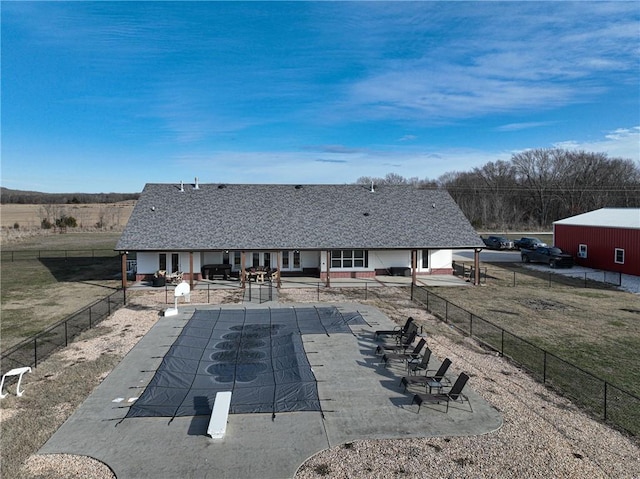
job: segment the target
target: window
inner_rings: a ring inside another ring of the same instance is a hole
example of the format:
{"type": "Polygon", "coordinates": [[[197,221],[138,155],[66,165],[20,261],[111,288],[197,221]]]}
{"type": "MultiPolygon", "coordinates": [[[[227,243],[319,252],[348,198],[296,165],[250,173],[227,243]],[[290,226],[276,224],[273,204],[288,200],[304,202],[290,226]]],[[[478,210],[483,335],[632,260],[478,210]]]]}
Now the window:
{"type": "Polygon", "coordinates": [[[585,244],[579,244],[578,253],[578,257],[581,258],[587,258],[587,245],[585,244]]]}
{"type": "Polygon", "coordinates": [[[171,273],[180,271],[179,264],[179,254],[174,252],[171,256],[171,260],[172,268],[171,273]]]}
{"type": "Polygon", "coordinates": [[[230,264],[229,261],[229,251],[227,250],[226,249],[223,253],[223,259],[222,263],[225,264],[230,264]]]}
{"type": "Polygon", "coordinates": [[[331,253],[331,268],[359,268],[368,267],[368,252],[364,250],[333,250],[331,253]]]}
{"type": "Polygon", "coordinates": [[[426,250],[422,250],[422,269],[428,269],[429,267],[429,250],[425,249],[426,250]]]}
{"type": "Polygon", "coordinates": [[[271,264],[271,255],[269,252],[265,252],[264,255],[264,266],[268,268],[270,268],[271,264]]]}
{"type": "Polygon", "coordinates": [[[260,255],[258,252],[254,252],[252,256],[252,267],[254,268],[258,268],[260,265],[260,255]]]}
{"type": "Polygon", "coordinates": [[[166,271],[167,269],[167,257],[165,253],[161,253],[160,255],[159,253],[159,267],[158,269],[162,271],[166,271]]]}
{"type": "Polygon", "coordinates": [[[234,254],[234,269],[238,270],[241,269],[241,252],[239,251],[235,251],[234,254]]]}
{"type": "Polygon", "coordinates": [[[301,269],[301,254],[299,250],[294,250],[292,251],[283,251],[282,256],[282,269],[286,269],[297,270],[301,269]]]}
{"type": "Polygon", "coordinates": [[[620,264],[624,264],[624,256],[625,251],[624,249],[616,248],[615,251],[615,257],[614,262],[620,264]]]}

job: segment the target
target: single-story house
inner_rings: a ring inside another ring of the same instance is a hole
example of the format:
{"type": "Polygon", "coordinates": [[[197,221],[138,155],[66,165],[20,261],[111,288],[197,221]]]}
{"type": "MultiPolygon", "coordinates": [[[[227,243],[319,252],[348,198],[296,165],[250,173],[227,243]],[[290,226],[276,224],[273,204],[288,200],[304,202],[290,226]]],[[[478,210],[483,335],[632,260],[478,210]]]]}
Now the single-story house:
{"type": "Polygon", "coordinates": [[[640,208],[603,208],[557,221],[553,223],[554,239],[554,244],[569,253],[573,254],[576,259],[576,263],[582,266],[640,276],[640,208]]]}
{"type": "Polygon", "coordinates": [[[122,254],[124,266],[128,254],[136,253],[136,281],[150,279],[157,271],[182,272],[183,278],[191,282],[203,279],[205,265],[225,265],[244,282],[248,268],[277,268],[281,275],[312,275],[329,283],[330,278],[365,278],[400,272],[413,275],[452,274],[452,249],[476,249],[476,258],[484,243],[446,190],[422,189],[405,185],[372,186],[352,184],[339,185],[231,184],[201,184],[197,181],[192,184],[146,184],[115,249],[122,254]]]}

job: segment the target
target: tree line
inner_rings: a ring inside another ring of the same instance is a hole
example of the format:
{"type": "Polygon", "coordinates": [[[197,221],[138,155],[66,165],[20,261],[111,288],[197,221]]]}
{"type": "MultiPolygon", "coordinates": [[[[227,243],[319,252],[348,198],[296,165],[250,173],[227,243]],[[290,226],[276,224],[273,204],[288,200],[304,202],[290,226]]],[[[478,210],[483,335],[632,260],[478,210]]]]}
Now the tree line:
{"type": "Polygon", "coordinates": [[[131,200],[137,200],[141,193],[48,193],[29,191],[14,190],[2,187],[0,190],[0,204],[84,204],[107,203],[114,203],[131,200]]]}
{"type": "Polygon", "coordinates": [[[640,166],[629,159],[609,158],[607,154],[555,149],[536,149],[514,154],[509,161],[489,162],[468,172],[449,172],[436,179],[405,178],[395,173],[389,173],[383,178],[362,177],[357,180],[358,184],[411,184],[421,188],[438,188],[447,190],[475,228],[502,230],[533,229],[550,229],[554,221],[604,207],[640,207],[640,166]]]}

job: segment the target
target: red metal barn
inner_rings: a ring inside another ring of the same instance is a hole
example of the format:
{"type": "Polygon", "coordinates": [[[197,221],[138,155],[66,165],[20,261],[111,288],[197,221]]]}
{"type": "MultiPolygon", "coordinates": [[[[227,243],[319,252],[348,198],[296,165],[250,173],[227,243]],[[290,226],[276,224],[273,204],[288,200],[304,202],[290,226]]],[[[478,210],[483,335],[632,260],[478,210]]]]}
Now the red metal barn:
{"type": "Polygon", "coordinates": [[[554,245],[569,253],[573,254],[577,265],[609,271],[613,271],[633,275],[640,276],[640,208],[603,208],[554,222],[554,245]]]}

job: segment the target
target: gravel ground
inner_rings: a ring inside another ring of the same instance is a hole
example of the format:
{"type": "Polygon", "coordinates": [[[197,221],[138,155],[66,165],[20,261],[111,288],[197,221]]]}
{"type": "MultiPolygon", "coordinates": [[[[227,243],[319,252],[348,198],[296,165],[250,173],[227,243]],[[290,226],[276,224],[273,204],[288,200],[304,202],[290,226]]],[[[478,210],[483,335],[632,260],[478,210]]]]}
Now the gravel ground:
{"type": "MultiPolygon", "coordinates": [[[[504,425],[496,432],[480,436],[358,441],[322,451],[308,460],[300,468],[294,479],[330,478],[418,478],[435,477],[458,478],[640,478],[640,449],[636,441],[594,420],[572,405],[570,401],[551,392],[504,359],[481,349],[473,341],[452,335],[434,317],[406,302],[400,302],[392,317],[401,323],[408,315],[429,326],[430,330],[443,332],[429,337],[428,344],[437,358],[450,357],[457,370],[463,370],[471,376],[469,385],[504,415],[504,425]]],[[[105,327],[112,326],[114,332],[86,341],[74,344],[61,354],[90,357],[107,347],[125,355],[158,319],[158,311],[165,309],[164,294],[151,292],[134,300],[103,323],[105,327]]],[[[90,458],[68,455],[32,455],[23,466],[30,477],[111,479],[115,477],[107,466],[90,458]]],[[[287,301],[315,302],[316,291],[303,289],[286,291],[287,301]]],[[[218,302],[229,302],[222,291],[218,302]]],[[[3,415],[12,413],[3,410],[3,415]]]]}

